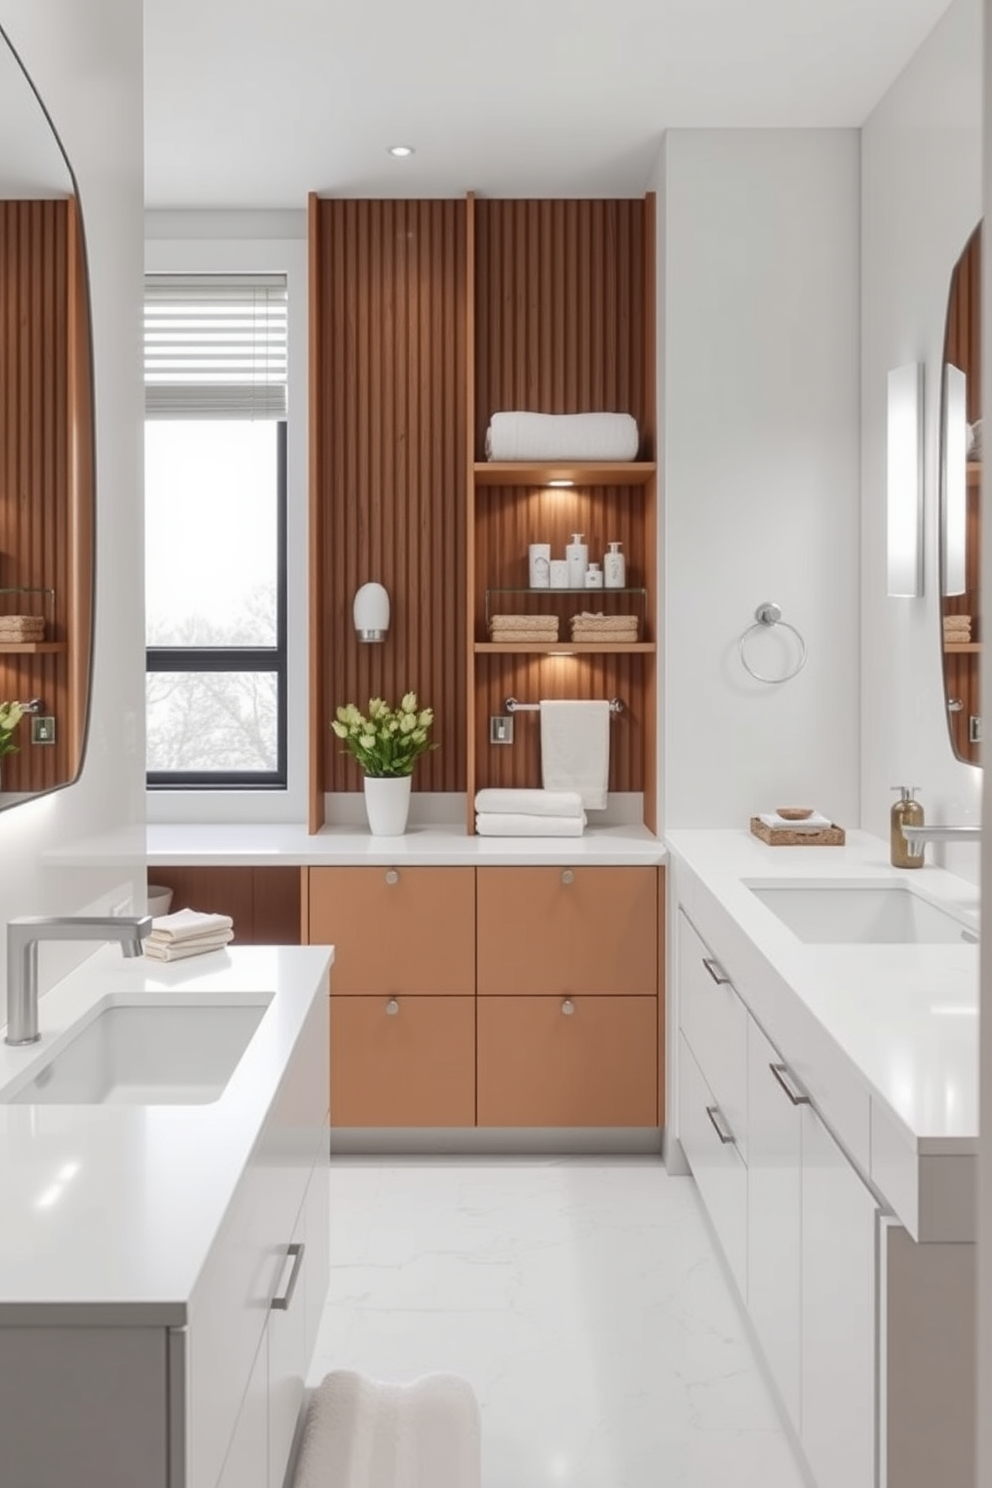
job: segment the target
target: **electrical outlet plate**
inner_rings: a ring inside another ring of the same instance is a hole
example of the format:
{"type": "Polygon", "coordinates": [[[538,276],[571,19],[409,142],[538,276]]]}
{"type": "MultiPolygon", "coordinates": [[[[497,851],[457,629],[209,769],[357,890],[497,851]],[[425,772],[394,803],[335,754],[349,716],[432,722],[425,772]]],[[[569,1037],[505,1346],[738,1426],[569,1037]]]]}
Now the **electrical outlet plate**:
{"type": "Polygon", "coordinates": [[[50,715],[36,715],[31,716],[31,743],[37,745],[53,745],[56,740],[55,718],[50,715]]]}
{"type": "Polygon", "coordinates": [[[513,744],[513,716],[490,716],[490,744],[513,744]]]}

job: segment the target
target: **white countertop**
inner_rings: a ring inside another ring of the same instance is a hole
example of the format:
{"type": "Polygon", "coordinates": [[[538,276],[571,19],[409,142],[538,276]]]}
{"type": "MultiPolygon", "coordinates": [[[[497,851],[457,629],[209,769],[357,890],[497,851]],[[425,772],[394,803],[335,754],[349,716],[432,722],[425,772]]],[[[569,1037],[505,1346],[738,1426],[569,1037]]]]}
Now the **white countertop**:
{"type": "Polygon", "coordinates": [[[174,963],[123,959],[115,946],[104,947],[39,1001],[41,1042],[22,1049],[0,1044],[0,1086],[25,1069],[97,1000],[107,994],[276,993],[228,1084],[217,1101],[193,1106],[67,1106],[0,1103],[0,1323],[44,1320],[67,1323],[99,1320],[100,1309],[112,1304],[116,1322],[183,1325],[187,1302],[267,1114],[315,996],[327,993],[325,979],[334,953],[326,947],[234,947],[174,963]]]}
{"type": "Polygon", "coordinates": [[[683,831],[668,833],[681,898],[704,940],[709,927],[733,946],[737,964],[726,968],[747,1002],[758,1001],[783,1028],[794,1028],[801,1047],[800,1026],[778,988],[785,983],[872,1096],[893,1116],[921,1154],[974,1154],[979,1118],[978,1066],[979,952],[978,944],[804,944],[752,893],[743,880],[910,881],[913,891],[950,910],[978,931],[980,892],[974,885],[942,869],[897,870],[889,864],[887,843],[861,832],[849,832],[846,847],[788,848],[766,846],[746,831],[683,831]]]}
{"type": "MultiPolygon", "coordinates": [[[[463,824],[411,826],[401,838],[373,837],[366,829],[329,825],[310,835],[303,824],[148,824],[146,853],[149,866],[433,865],[438,866],[594,864],[603,865],[659,864],[666,859],[665,843],[639,824],[587,828],[582,838],[499,838],[468,835],[463,824]]],[[[75,842],[46,853],[46,861],[107,866],[134,859],[134,836],[109,836],[75,842]]]]}

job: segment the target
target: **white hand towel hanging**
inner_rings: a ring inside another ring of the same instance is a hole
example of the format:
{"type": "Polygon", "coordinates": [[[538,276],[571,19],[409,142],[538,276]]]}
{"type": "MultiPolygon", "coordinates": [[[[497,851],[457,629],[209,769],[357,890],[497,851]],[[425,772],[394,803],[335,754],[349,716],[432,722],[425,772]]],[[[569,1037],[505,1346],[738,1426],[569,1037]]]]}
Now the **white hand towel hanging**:
{"type": "Polygon", "coordinates": [[[542,782],[544,789],[554,791],[578,791],[585,809],[600,810],[606,808],[609,770],[609,701],[605,700],[540,700],[542,782]]]}

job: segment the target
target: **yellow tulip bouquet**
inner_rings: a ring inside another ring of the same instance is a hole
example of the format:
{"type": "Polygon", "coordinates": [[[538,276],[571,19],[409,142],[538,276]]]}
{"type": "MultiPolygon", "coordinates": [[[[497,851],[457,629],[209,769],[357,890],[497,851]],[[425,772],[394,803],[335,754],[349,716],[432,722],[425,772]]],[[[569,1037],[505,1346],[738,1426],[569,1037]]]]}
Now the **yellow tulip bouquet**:
{"type": "Polygon", "coordinates": [[[429,732],[434,720],[433,710],[429,707],[420,710],[415,692],[407,692],[395,710],[382,698],[370,698],[367,714],[363,715],[353,703],[338,707],[330,728],[346,745],[345,751],[354,757],[366,775],[375,778],[404,777],[412,774],[415,762],[423,754],[440,746],[429,741],[429,732]]]}
{"type": "Polygon", "coordinates": [[[20,746],[14,743],[12,735],[25,713],[24,705],[17,701],[0,702],[0,758],[19,751],[20,746]]]}

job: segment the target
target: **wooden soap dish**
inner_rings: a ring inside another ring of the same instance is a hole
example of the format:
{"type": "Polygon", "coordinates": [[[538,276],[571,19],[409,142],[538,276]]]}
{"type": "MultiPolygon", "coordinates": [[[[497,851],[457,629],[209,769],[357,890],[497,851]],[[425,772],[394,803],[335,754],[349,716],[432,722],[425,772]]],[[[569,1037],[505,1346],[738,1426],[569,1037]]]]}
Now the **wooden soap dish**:
{"type": "Polygon", "coordinates": [[[772,846],[843,846],[846,840],[845,829],[833,823],[829,826],[817,831],[798,831],[787,828],[771,828],[758,817],[751,817],[750,822],[750,832],[765,843],[772,846]]]}

